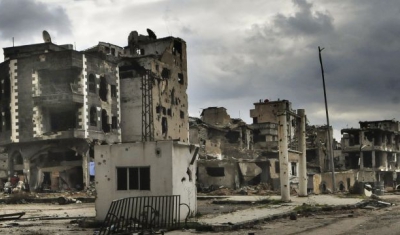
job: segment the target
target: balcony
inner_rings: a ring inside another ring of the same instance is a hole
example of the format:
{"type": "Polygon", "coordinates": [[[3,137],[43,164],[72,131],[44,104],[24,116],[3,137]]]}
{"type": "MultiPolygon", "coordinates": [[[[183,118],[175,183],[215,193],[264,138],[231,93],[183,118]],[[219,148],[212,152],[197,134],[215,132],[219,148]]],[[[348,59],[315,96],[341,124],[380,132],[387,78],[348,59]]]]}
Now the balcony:
{"type": "Polygon", "coordinates": [[[34,90],[33,99],[36,105],[47,106],[62,105],[64,104],[79,103],[83,104],[83,87],[79,84],[67,84],[56,84],[40,85],[38,89],[34,90]]]}

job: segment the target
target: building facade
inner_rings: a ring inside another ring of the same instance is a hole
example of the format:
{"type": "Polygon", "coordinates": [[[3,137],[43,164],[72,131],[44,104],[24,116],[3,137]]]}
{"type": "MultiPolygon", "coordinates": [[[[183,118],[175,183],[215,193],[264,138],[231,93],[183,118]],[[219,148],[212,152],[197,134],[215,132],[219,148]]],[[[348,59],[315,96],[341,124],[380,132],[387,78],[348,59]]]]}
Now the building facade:
{"type": "Polygon", "coordinates": [[[0,146],[4,148],[9,158],[9,167],[8,176],[17,174],[27,182],[32,190],[82,189],[89,184],[89,174],[88,165],[93,157],[93,148],[94,144],[115,143],[121,141],[119,125],[120,116],[119,89],[119,77],[116,57],[111,55],[81,52],[73,50],[72,45],[57,45],[50,42],[45,43],[4,48],[5,60],[0,66],[1,98],[0,102],[1,112],[0,146]]]}

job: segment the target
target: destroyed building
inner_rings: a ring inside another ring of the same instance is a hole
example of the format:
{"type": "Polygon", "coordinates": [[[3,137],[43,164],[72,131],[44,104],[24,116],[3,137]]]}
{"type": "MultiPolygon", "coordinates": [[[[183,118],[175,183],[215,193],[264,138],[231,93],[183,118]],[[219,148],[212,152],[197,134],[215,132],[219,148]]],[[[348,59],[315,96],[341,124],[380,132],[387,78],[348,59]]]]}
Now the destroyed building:
{"type": "Polygon", "coordinates": [[[0,64],[1,104],[0,146],[4,148],[8,156],[9,171],[8,177],[15,174],[29,184],[31,190],[81,189],[89,184],[89,173],[88,166],[93,156],[93,144],[121,142],[120,129],[119,77],[117,59],[115,55],[75,51],[71,45],[56,45],[49,40],[44,43],[9,47],[4,49],[4,62],[0,64]]]}
{"type": "Polygon", "coordinates": [[[212,107],[202,110],[201,119],[193,118],[190,124],[190,141],[195,140],[199,142],[204,151],[203,155],[207,155],[216,156],[217,160],[206,160],[211,158],[206,158],[198,161],[198,183],[200,188],[215,188],[221,186],[227,187],[235,189],[242,186],[263,183],[269,184],[271,189],[279,189],[280,185],[280,172],[278,131],[279,115],[283,109],[287,116],[288,122],[287,121],[288,157],[289,162],[288,173],[290,176],[290,180],[293,185],[298,185],[299,160],[298,141],[298,123],[299,119],[296,111],[291,109],[291,103],[285,100],[279,101],[271,101],[265,100],[254,104],[255,108],[250,111],[250,115],[253,119],[253,124],[249,125],[242,123],[242,132],[237,132],[237,136],[242,138],[237,138],[228,145],[229,141],[229,133],[235,130],[232,126],[232,120],[226,112],[226,109],[221,107],[212,107]],[[237,154],[223,154],[229,151],[223,151],[223,146],[229,146],[230,149],[241,149],[245,151],[236,151],[237,154]],[[220,153],[227,158],[217,158],[220,153]],[[244,130],[250,130],[246,133],[244,130]],[[235,156],[230,159],[229,156],[235,156]]]}
{"type": "Polygon", "coordinates": [[[289,179],[293,187],[297,187],[298,182],[299,162],[301,152],[299,152],[299,121],[297,111],[292,109],[292,104],[287,100],[270,101],[266,99],[258,102],[254,103],[255,108],[250,110],[250,116],[253,120],[252,126],[253,132],[254,148],[262,151],[259,158],[261,160],[266,160],[271,167],[267,182],[272,185],[275,189],[280,187],[280,164],[279,159],[280,141],[278,133],[279,115],[285,110],[286,116],[287,134],[286,132],[287,140],[289,171],[289,179]]]}
{"type": "Polygon", "coordinates": [[[399,121],[393,120],[382,120],[378,121],[360,121],[359,124],[360,124],[359,128],[347,128],[341,130],[342,136],[342,149],[345,159],[345,169],[351,169],[357,172],[356,179],[359,182],[368,182],[375,183],[379,187],[394,187],[398,182],[398,176],[400,160],[398,156],[400,152],[400,126],[399,121]]]}
{"type": "Polygon", "coordinates": [[[200,119],[192,117],[190,118],[189,129],[190,142],[201,145],[199,154],[201,159],[213,159],[234,158],[251,158],[251,149],[253,148],[252,144],[252,131],[248,125],[242,120],[238,118],[231,118],[224,107],[209,107],[202,111],[200,119]]]}
{"type": "MultiPolygon", "coordinates": [[[[157,38],[153,32],[148,35],[139,35],[137,31],[132,31],[128,38],[128,44],[121,55],[118,66],[120,87],[121,107],[121,144],[100,145],[95,147],[96,181],[96,188],[98,195],[96,199],[96,219],[102,220],[106,217],[111,201],[122,198],[148,196],[156,197],[179,196],[180,202],[188,207],[180,207],[180,214],[173,211],[167,212],[180,215],[179,219],[184,219],[188,214],[192,216],[196,214],[196,162],[198,147],[189,143],[188,104],[187,89],[188,84],[186,44],[184,40],[173,37],[157,38]]],[[[100,44],[97,48],[101,48],[100,44]]]]}

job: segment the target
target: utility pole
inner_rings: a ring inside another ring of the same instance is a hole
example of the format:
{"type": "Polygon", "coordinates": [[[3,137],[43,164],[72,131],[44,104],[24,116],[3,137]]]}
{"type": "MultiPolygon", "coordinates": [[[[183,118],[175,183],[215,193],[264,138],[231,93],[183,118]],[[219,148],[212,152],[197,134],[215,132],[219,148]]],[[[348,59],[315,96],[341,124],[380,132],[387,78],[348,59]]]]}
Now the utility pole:
{"type": "Polygon", "coordinates": [[[334,159],[332,146],[331,139],[330,127],[329,118],[328,108],[326,92],[325,82],[323,65],[322,60],[321,53],[324,48],[321,49],[318,45],[319,54],[319,58],[321,67],[322,78],[323,82],[323,86],[325,105],[326,112],[327,126],[327,131],[328,135],[327,140],[328,149],[327,149],[330,156],[330,163],[332,174],[332,192],[335,193],[336,191],[336,186],[335,182],[336,182],[335,178],[334,159]]]}

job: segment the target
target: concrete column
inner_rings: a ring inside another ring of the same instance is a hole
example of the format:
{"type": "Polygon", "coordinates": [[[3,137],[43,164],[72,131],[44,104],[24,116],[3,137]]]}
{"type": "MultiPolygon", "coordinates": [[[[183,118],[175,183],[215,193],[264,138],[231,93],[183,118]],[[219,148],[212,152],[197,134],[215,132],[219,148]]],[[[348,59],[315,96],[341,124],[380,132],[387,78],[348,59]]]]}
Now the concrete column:
{"type": "Polygon", "coordinates": [[[279,154],[280,176],[281,199],[281,200],[286,202],[290,200],[290,194],[289,173],[288,150],[288,136],[287,119],[287,115],[285,103],[280,105],[280,109],[278,115],[278,132],[279,150],[279,154]]]}
{"type": "Polygon", "coordinates": [[[82,163],[83,179],[84,187],[82,188],[86,189],[89,185],[90,179],[89,168],[89,164],[90,160],[89,153],[87,152],[83,154],[82,155],[82,163]]]}
{"type": "Polygon", "coordinates": [[[11,178],[14,174],[14,163],[12,155],[9,152],[8,154],[8,180],[9,182],[11,178]]]}
{"type": "Polygon", "coordinates": [[[23,171],[25,178],[26,176],[26,180],[29,184],[30,182],[30,177],[31,179],[30,170],[30,160],[25,158],[24,157],[23,164],[24,168],[23,171]]]}
{"type": "Polygon", "coordinates": [[[387,170],[388,166],[387,156],[387,152],[382,152],[381,162],[381,166],[384,167],[385,170],[387,170]]]}
{"type": "Polygon", "coordinates": [[[360,169],[364,169],[364,156],[362,151],[360,151],[360,169]]]}
{"type": "Polygon", "coordinates": [[[372,151],[372,169],[375,169],[376,167],[376,162],[375,151],[372,151]]]}
{"type": "Polygon", "coordinates": [[[297,113],[300,117],[299,129],[298,134],[299,146],[299,150],[301,153],[299,160],[299,196],[307,196],[307,182],[308,176],[307,178],[306,155],[306,119],[305,110],[303,109],[299,109],[298,108],[297,113]]]}

